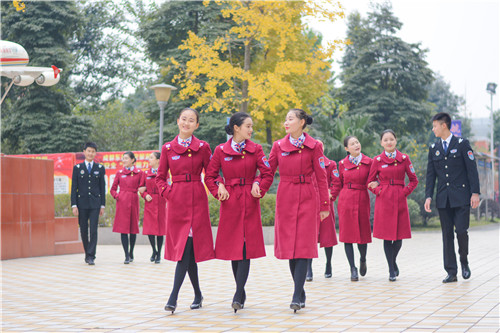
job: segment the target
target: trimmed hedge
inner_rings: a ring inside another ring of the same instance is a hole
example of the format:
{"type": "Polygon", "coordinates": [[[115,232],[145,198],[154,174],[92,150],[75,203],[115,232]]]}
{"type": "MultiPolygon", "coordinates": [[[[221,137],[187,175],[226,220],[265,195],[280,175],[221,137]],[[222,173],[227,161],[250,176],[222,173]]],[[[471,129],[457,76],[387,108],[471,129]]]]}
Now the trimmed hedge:
{"type": "MultiPolygon", "coordinates": [[[[274,215],[275,211],[276,195],[268,193],[260,200],[262,221],[263,226],[274,226],[274,215]]],[[[55,196],[55,216],[58,217],[73,216],[71,206],[70,194],[60,194],[55,196]]],[[[106,196],[106,206],[104,215],[99,218],[99,226],[112,226],[114,217],[115,216],[116,202],[108,193],[106,196]]],[[[220,202],[211,195],[209,195],[209,209],[211,222],[212,226],[217,226],[219,222],[219,216],[220,202]]],[[[140,197],[140,224],[142,225],[144,206],[144,200],[140,197]]]]}

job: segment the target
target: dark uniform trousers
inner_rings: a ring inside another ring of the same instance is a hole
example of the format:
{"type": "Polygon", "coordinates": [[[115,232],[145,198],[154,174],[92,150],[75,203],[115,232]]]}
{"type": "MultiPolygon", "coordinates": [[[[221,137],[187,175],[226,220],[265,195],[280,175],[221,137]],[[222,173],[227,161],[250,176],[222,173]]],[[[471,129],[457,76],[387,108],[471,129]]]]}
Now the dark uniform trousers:
{"type": "Polygon", "coordinates": [[[86,254],[86,258],[90,258],[95,259],[98,234],[98,222],[101,206],[105,206],[105,168],[100,164],[94,162],[90,174],[83,162],[74,166],[73,170],[72,181],[71,202],[72,206],[77,206],[79,213],[78,218],[83,246],[86,254]],[[89,225],[90,227],[90,240],[89,237],[89,225]]]}
{"type": "Polygon", "coordinates": [[[426,184],[426,197],[432,199],[437,180],[436,206],[439,213],[442,231],[443,247],[444,268],[450,276],[456,276],[458,271],[454,244],[454,227],[457,236],[459,257],[462,264],[468,264],[467,258],[469,250],[468,235],[471,195],[475,193],[480,194],[479,181],[476,164],[473,152],[468,140],[452,136],[448,150],[444,150],[441,139],[432,144],[429,149],[426,184]]]}

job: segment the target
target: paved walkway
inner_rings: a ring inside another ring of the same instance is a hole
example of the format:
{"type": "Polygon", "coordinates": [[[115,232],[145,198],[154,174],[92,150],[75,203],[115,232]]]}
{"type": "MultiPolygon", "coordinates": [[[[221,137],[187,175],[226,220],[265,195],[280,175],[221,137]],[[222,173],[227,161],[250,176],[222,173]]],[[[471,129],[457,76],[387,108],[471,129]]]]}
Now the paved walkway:
{"type": "Polygon", "coordinates": [[[283,331],[326,332],[345,331],[396,332],[436,331],[459,332],[499,332],[499,225],[491,225],[470,229],[471,250],[470,257],[472,276],[470,280],[459,279],[458,283],[442,284],[445,273],[442,267],[441,236],[439,232],[415,232],[412,240],[404,240],[398,263],[401,273],[397,282],[389,282],[382,242],[376,239],[368,248],[368,274],[357,282],[351,282],[348,265],[342,245],[334,247],[334,264],[333,279],[323,278],[325,260],[323,250],[313,263],[314,281],[306,283],[307,307],[295,314],[289,308],[292,290],[292,283],[287,262],[274,259],[272,246],[267,247],[268,257],[252,261],[250,275],[246,290],[248,298],[244,309],[235,314],[230,306],[234,285],[229,262],[215,260],[199,264],[201,284],[205,300],[201,310],[189,310],[193,297],[190,281],[186,279],[180,294],[177,310],[173,316],[163,310],[172,285],[175,263],[163,261],[158,266],[149,262],[150,247],[142,245],[137,247],[134,263],[124,266],[121,246],[99,246],[96,267],[84,264],[83,255],[69,255],[10,260],[2,262],[2,331],[99,332],[122,331],[283,331]]]}

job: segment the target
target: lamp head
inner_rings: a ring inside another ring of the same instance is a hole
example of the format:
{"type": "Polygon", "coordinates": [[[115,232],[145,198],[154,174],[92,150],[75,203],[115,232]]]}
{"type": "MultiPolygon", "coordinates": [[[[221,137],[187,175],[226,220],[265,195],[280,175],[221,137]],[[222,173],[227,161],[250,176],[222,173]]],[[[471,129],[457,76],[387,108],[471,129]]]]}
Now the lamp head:
{"type": "Polygon", "coordinates": [[[171,94],[171,91],[176,90],[177,90],[177,88],[173,86],[165,84],[158,84],[150,87],[150,89],[153,89],[155,93],[156,100],[159,102],[168,102],[169,99],[171,94]]]}
{"type": "Polygon", "coordinates": [[[493,95],[497,94],[496,93],[496,89],[497,85],[498,84],[494,83],[491,82],[487,84],[487,92],[493,95]]]}

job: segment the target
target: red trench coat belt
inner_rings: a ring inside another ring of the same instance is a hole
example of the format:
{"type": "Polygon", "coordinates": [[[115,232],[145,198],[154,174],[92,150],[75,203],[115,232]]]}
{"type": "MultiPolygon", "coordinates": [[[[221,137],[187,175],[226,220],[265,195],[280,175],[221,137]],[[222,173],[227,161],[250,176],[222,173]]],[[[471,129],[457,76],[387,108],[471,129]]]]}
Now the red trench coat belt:
{"type": "Polygon", "coordinates": [[[367,190],[367,186],[364,184],[363,184],[348,183],[343,186],[343,189],[348,189],[363,190],[367,190]]]}
{"type": "Polygon", "coordinates": [[[254,179],[238,178],[234,178],[230,179],[225,179],[225,185],[230,186],[238,185],[242,186],[247,185],[253,185],[254,179]]]}
{"type": "Polygon", "coordinates": [[[183,175],[173,175],[171,178],[173,183],[178,182],[188,182],[197,181],[201,181],[201,177],[198,175],[185,174],[183,175]]]}
{"type": "Polygon", "coordinates": [[[130,188],[122,187],[120,186],[119,188],[120,192],[138,192],[138,189],[136,188],[130,188]]]}
{"type": "Polygon", "coordinates": [[[398,185],[405,186],[405,181],[403,180],[398,180],[390,179],[390,181],[383,181],[379,183],[382,185],[398,185]]]}
{"type": "Polygon", "coordinates": [[[311,183],[312,181],[312,177],[310,176],[301,175],[297,176],[280,176],[280,182],[289,182],[297,184],[298,183],[311,183]]]}

